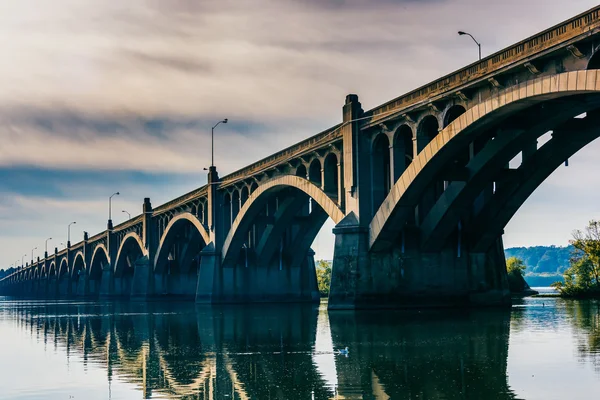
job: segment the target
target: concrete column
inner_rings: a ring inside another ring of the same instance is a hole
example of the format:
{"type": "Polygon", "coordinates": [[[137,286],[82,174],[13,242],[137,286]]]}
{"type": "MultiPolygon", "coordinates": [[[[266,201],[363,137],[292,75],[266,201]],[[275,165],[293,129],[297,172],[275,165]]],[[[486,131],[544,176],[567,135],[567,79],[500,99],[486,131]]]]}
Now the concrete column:
{"type": "Polygon", "coordinates": [[[83,248],[84,268],[80,271],[75,292],[77,297],[85,297],[89,295],[89,270],[91,261],[92,253],[89,244],[89,239],[88,232],[84,232],[83,243],[83,248]]]}
{"type": "Polygon", "coordinates": [[[320,173],[321,171],[321,190],[325,191],[325,176],[324,159],[323,162],[321,165],[322,167],[320,173]]]}
{"type": "Polygon", "coordinates": [[[354,309],[361,301],[366,289],[365,285],[370,263],[367,249],[368,243],[368,230],[360,225],[355,215],[352,211],[334,228],[335,240],[334,254],[328,309],[354,309]]]}
{"type": "Polygon", "coordinates": [[[136,260],[134,264],[134,274],[131,289],[131,300],[146,300],[146,299],[150,293],[151,288],[150,283],[151,278],[154,274],[153,273],[152,263],[146,255],[136,260]]]}
{"type": "Polygon", "coordinates": [[[343,208],[344,202],[343,174],[342,163],[338,161],[337,168],[337,175],[338,179],[337,184],[338,191],[337,195],[338,197],[337,201],[339,206],[343,208]]]}
{"type": "Polygon", "coordinates": [[[101,298],[111,298],[114,294],[114,283],[113,278],[112,267],[110,262],[102,265],[102,275],[100,287],[100,292],[99,294],[101,298]]]}
{"type": "Polygon", "coordinates": [[[216,291],[216,284],[220,271],[220,252],[215,251],[214,243],[211,242],[201,251],[200,256],[201,258],[197,284],[196,297],[196,304],[210,304],[217,300],[218,294],[216,291]]]}
{"type": "Polygon", "coordinates": [[[214,243],[217,250],[219,250],[226,232],[223,232],[223,225],[222,220],[223,216],[221,210],[222,202],[221,197],[218,192],[219,177],[215,166],[209,167],[207,192],[208,204],[208,220],[210,241],[214,243]]]}
{"type": "Polygon", "coordinates": [[[359,138],[359,121],[350,122],[363,116],[363,111],[357,95],[351,94],[346,97],[345,105],[343,107],[343,120],[344,124],[341,129],[343,138],[344,187],[345,193],[345,203],[347,212],[353,211],[358,217],[359,213],[358,186],[358,180],[357,171],[359,167],[357,156],[357,146],[359,138]]]}
{"type": "Polygon", "coordinates": [[[502,238],[500,236],[494,245],[491,249],[484,253],[469,253],[469,259],[470,263],[469,278],[470,293],[469,298],[470,303],[477,305],[511,305],[511,298],[506,267],[502,238]]]}
{"type": "Polygon", "coordinates": [[[142,239],[146,255],[135,262],[131,296],[134,299],[144,299],[153,294],[154,294],[154,262],[156,255],[159,240],[158,233],[158,228],[156,222],[153,218],[153,208],[149,198],[144,198],[143,208],[142,233],[142,239]]]}

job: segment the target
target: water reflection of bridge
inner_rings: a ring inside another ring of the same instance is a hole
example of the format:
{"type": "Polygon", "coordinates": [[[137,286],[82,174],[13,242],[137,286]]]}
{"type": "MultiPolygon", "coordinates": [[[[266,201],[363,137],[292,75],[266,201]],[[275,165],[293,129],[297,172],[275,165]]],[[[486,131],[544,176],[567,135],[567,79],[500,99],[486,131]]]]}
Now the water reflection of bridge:
{"type": "Polygon", "coordinates": [[[318,315],[317,308],[303,306],[280,308],[237,307],[199,308],[186,304],[115,304],[68,303],[37,306],[33,304],[12,309],[26,329],[49,345],[63,349],[70,359],[75,354],[81,358],[85,367],[93,363],[106,369],[108,382],[117,379],[137,385],[145,398],[152,398],[155,393],[174,398],[199,399],[215,399],[227,397],[233,399],[387,399],[391,398],[424,399],[512,399],[506,376],[510,314],[503,311],[445,315],[394,313],[334,313],[318,315]],[[333,355],[333,348],[350,346],[350,356],[333,355]]]}

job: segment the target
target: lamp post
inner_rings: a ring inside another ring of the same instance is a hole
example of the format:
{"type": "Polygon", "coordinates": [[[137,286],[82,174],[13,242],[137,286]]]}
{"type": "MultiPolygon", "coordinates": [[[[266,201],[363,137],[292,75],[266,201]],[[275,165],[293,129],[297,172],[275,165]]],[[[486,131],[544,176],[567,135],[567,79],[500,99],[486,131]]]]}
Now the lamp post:
{"type": "Polygon", "coordinates": [[[47,248],[47,244],[49,240],[52,240],[51,236],[49,239],[48,237],[45,241],[45,258],[49,257],[48,256],[47,248]]]}
{"type": "Polygon", "coordinates": [[[481,44],[469,33],[463,31],[459,31],[458,34],[462,36],[462,35],[466,35],[470,36],[477,45],[478,46],[479,54],[479,60],[481,60],[481,44]]]}
{"type": "Polygon", "coordinates": [[[224,124],[228,123],[228,119],[226,118],[218,122],[212,127],[211,134],[211,167],[214,167],[214,131],[217,126],[222,123],[224,124]]]}
{"type": "Polygon", "coordinates": [[[128,215],[128,219],[131,219],[131,215],[128,211],[124,210],[122,210],[122,213],[126,213],[128,215]]]}
{"type": "Polygon", "coordinates": [[[114,197],[116,195],[120,195],[120,193],[118,192],[114,192],[109,198],[109,207],[108,224],[108,228],[111,229],[112,229],[112,197],[114,197]]]}
{"type": "Polygon", "coordinates": [[[21,264],[21,269],[23,269],[24,263],[24,259],[27,255],[28,254],[24,254],[22,257],[21,264]]]}
{"type": "Polygon", "coordinates": [[[70,247],[70,226],[74,224],[76,224],[75,220],[74,222],[69,223],[68,226],[68,234],[67,247],[70,247]]]}
{"type": "Polygon", "coordinates": [[[33,259],[34,261],[33,254],[34,250],[37,250],[37,247],[36,247],[32,249],[31,252],[31,266],[33,263],[33,259]]]}

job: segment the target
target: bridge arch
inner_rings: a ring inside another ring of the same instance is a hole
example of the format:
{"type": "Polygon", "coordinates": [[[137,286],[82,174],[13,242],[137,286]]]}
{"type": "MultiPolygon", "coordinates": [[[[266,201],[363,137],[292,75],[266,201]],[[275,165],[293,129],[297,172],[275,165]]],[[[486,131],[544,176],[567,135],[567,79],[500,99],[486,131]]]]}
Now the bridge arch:
{"type": "Polygon", "coordinates": [[[70,273],[72,278],[75,279],[82,273],[80,272],[85,270],[85,261],[83,251],[79,250],[81,251],[77,251],[73,258],[73,268],[70,269],[70,273]]]}
{"type": "Polygon", "coordinates": [[[115,293],[118,296],[128,297],[131,293],[131,289],[134,272],[134,265],[137,260],[146,254],[141,238],[136,232],[131,232],[126,235],[123,238],[118,249],[116,259],[113,266],[115,283],[114,287],[115,293]]]}
{"type": "Polygon", "coordinates": [[[131,232],[123,237],[118,250],[114,267],[115,276],[121,276],[125,274],[125,270],[129,267],[129,263],[131,264],[146,253],[142,240],[138,234],[134,232],[131,232]]]}
{"type": "Polygon", "coordinates": [[[308,176],[308,174],[306,166],[304,164],[300,164],[296,169],[295,175],[303,178],[307,178],[308,176]]]}
{"type": "Polygon", "coordinates": [[[58,272],[58,275],[59,279],[63,276],[67,275],[69,272],[69,267],[67,258],[65,255],[60,261],[58,272]]]}
{"type": "Polygon", "coordinates": [[[424,149],[438,134],[439,130],[439,126],[438,119],[436,116],[430,114],[423,117],[419,123],[417,130],[417,154],[421,153],[424,149]]]}
{"type": "Polygon", "coordinates": [[[340,179],[338,170],[338,166],[339,162],[338,157],[334,152],[330,152],[324,159],[324,182],[323,187],[325,192],[329,197],[334,198],[339,202],[340,192],[340,179]]]}
{"type": "Polygon", "coordinates": [[[371,152],[371,198],[373,213],[377,210],[389,192],[391,187],[391,171],[390,148],[389,140],[387,135],[383,133],[379,133],[373,141],[371,152]]]}
{"type": "Polygon", "coordinates": [[[94,249],[90,262],[88,274],[89,284],[89,294],[96,295],[100,293],[100,287],[102,279],[103,273],[103,269],[105,265],[109,264],[110,260],[107,249],[104,244],[98,244],[94,249]]]}
{"type": "Polygon", "coordinates": [[[446,127],[455,120],[459,117],[466,112],[466,108],[464,106],[457,104],[456,104],[447,109],[444,115],[444,122],[443,127],[445,128],[446,127]]]}
{"type": "Polygon", "coordinates": [[[154,290],[156,295],[164,295],[190,297],[195,295],[199,262],[199,252],[211,241],[208,231],[195,216],[189,213],[183,213],[174,217],[167,226],[160,240],[156,255],[153,261],[153,268],[155,276],[154,281],[155,285],[154,290]]]}
{"type": "Polygon", "coordinates": [[[322,172],[321,174],[322,168],[321,162],[318,158],[314,158],[310,164],[308,174],[309,180],[319,187],[323,186],[322,185],[322,172]]]}
{"type": "Polygon", "coordinates": [[[465,145],[473,141],[493,127],[510,116],[533,106],[569,96],[592,94],[600,92],[599,70],[583,70],[564,73],[536,78],[502,90],[492,97],[472,107],[447,126],[440,134],[439,139],[427,144],[427,151],[420,151],[417,157],[418,162],[413,163],[402,175],[375,215],[370,224],[370,249],[375,251],[390,246],[399,234],[397,227],[402,226],[428,184],[436,177],[440,170],[462,151],[465,145]]]}
{"type": "Polygon", "coordinates": [[[394,133],[392,145],[393,151],[393,182],[395,183],[406,169],[412,162],[414,157],[414,153],[413,132],[410,126],[406,124],[402,124],[394,133]]]}
{"type": "Polygon", "coordinates": [[[249,189],[247,185],[245,185],[241,188],[240,193],[240,203],[242,207],[245,204],[249,197],[249,189]]]}
{"type": "MultiPolygon", "coordinates": [[[[309,180],[293,175],[288,175],[271,179],[263,183],[252,194],[240,211],[224,242],[222,253],[223,266],[235,261],[248,238],[247,234],[257,216],[266,206],[271,199],[272,194],[285,189],[291,188],[306,196],[306,199],[298,196],[296,201],[290,199],[287,204],[280,204],[282,217],[284,212],[283,208],[289,209],[292,213],[306,207],[309,198],[316,205],[315,209],[323,210],[322,214],[314,220],[320,222],[312,225],[318,225],[311,240],[309,236],[303,235],[305,240],[311,244],[321,226],[329,216],[336,224],[342,220],[344,216],[343,212],[333,200],[322,190],[309,180]]],[[[279,241],[265,240],[264,243],[277,243],[279,241]]],[[[260,242],[255,244],[259,246],[260,242]]]]}
{"type": "Polygon", "coordinates": [[[587,65],[587,69],[590,70],[596,70],[600,69],[600,46],[598,46],[590,58],[587,65]]]}
{"type": "Polygon", "coordinates": [[[48,269],[48,278],[51,279],[56,277],[57,275],[57,269],[55,261],[52,261],[48,269]]]}

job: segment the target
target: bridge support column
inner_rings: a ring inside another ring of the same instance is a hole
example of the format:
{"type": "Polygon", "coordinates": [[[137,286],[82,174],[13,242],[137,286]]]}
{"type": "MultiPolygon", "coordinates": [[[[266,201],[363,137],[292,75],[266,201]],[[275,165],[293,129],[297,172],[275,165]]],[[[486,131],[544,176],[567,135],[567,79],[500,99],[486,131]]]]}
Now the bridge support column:
{"type": "Polygon", "coordinates": [[[200,252],[200,266],[198,274],[196,297],[196,304],[210,304],[217,301],[217,289],[216,281],[222,276],[219,274],[220,262],[220,255],[217,251],[216,253],[214,244],[211,242],[200,252]]]}
{"type": "Polygon", "coordinates": [[[100,298],[111,298],[114,294],[114,283],[113,278],[112,267],[111,263],[107,263],[102,265],[102,275],[99,294],[100,298]]]}
{"type": "Polygon", "coordinates": [[[485,253],[470,253],[470,291],[469,302],[475,305],[489,305],[510,304],[510,293],[502,238],[498,238],[494,246],[485,253]]]}
{"type": "Polygon", "coordinates": [[[150,261],[147,256],[143,256],[135,261],[134,268],[134,272],[133,279],[131,285],[131,300],[146,300],[149,294],[150,284],[150,280],[152,276],[152,267],[150,261]]]}
{"type": "Polygon", "coordinates": [[[87,269],[82,269],[76,282],[75,289],[75,293],[77,297],[85,297],[89,296],[89,277],[87,269]]]}
{"type": "Polygon", "coordinates": [[[366,280],[369,276],[370,262],[367,250],[368,240],[367,229],[360,226],[355,215],[352,211],[334,228],[335,240],[331,282],[328,306],[329,309],[352,309],[357,308],[358,304],[364,301],[366,280]]]}

